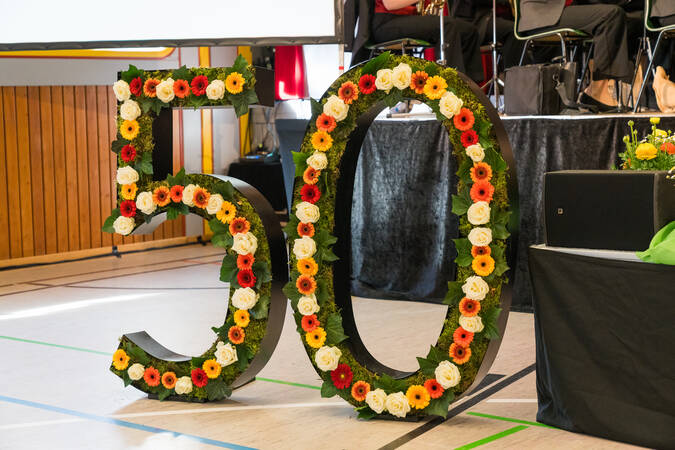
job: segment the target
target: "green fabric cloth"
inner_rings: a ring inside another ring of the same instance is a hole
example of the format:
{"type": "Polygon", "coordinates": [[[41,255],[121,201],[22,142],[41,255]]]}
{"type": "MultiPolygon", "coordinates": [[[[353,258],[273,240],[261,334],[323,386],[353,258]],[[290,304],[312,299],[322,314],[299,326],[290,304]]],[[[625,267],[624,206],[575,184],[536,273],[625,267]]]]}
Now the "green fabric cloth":
{"type": "Polygon", "coordinates": [[[636,252],[637,256],[643,261],[653,263],[671,265],[675,265],[675,222],[671,222],[659,231],[653,238],[648,249],[643,252],[636,252]]]}

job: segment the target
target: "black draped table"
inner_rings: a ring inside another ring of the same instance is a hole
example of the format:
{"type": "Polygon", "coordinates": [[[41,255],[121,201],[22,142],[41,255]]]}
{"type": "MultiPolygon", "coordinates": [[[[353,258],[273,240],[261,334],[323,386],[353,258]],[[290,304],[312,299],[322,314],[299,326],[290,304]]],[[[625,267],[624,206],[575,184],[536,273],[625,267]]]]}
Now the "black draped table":
{"type": "Polygon", "coordinates": [[[563,249],[542,246],[530,247],[529,261],[534,292],[538,408],[537,421],[561,428],[654,448],[675,448],[675,325],[675,267],[641,262],[632,252],[563,249]]]}

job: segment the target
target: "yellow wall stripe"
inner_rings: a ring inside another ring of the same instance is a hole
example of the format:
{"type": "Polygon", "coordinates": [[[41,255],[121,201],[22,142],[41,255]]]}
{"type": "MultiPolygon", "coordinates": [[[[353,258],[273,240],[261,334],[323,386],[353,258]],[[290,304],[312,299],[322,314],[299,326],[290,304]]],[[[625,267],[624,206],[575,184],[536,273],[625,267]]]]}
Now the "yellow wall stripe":
{"type": "Polygon", "coordinates": [[[119,51],[106,49],[68,50],[48,50],[26,51],[6,51],[0,52],[0,58],[62,58],[66,59],[73,58],[102,59],[162,59],[167,57],[175,51],[175,48],[164,47],[160,50],[145,51],[141,50],[130,51],[124,50],[119,51]]]}
{"type": "MultiPolygon", "coordinates": [[[[243,156],[250,152],[251,148],[251,143],[249,123],[249,114],[247,113],[239,118],[239,126],[240,148],[240,155],[243,156]]],[[[249,63],[252,63],[252,55],[251,48],[247,46],[238,46],[237,49],[238,54],[243,56],[249,63]]]]}

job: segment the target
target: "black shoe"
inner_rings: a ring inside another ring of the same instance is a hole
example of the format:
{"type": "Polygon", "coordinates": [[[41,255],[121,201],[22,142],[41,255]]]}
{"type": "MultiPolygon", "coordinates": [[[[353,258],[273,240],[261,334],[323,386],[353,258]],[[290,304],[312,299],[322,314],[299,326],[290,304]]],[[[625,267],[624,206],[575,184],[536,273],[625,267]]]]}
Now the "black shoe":
{"type": "Polygon", "coordinates": [[[599,112],[618,112],[619,106],[614,106],[608,105],[596,100],[592,97],[588,95],[584,92],[582,92],[579,97],[579,103],[582,104],[595,106],[599,112]]]}

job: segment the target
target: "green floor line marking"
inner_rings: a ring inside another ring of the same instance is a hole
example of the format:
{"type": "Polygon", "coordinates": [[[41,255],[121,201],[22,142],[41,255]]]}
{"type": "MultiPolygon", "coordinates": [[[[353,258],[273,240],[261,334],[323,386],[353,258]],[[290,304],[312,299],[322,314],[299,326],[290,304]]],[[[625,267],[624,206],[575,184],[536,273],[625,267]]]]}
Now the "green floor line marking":
{"type": "Polygon", "coordinates": [[[474,442],[456,448],[455,450],[465,450],[472,449],[477,447],[494,441],[508,436],[528,428],[528,427],[523,425],[519,425],[499,433],[495,434],[474,442]]]}
{"type": "Polygon", "coordinates": [[[553,429],[557,429],[557,428],[541,423],[505,417],[487,414],[476,412],[467,412],[466,414],[475,416],[480,417],[509,422],[517,423],[531,426],[535,426],[553,429]]]}
{"type": "Polygon", "coordinates": [[[256,377],[256,380],[275,383],[280,384],[293,386],[312,389],[319,390],[321,390],[321,387],[317,386],[310,385],[279,380],[266,378],[256,377]]]}
{"type": "Polygon", "coordinates": [[[77,351],[90,353],[108,356],[112,357],[112,353],[70,346],[39,341],[0,335],[0,339],[4,339],[9,340],[20,342],[35,344],[60,348],[77,351]]]}

